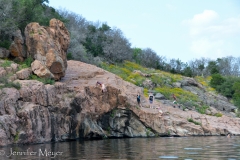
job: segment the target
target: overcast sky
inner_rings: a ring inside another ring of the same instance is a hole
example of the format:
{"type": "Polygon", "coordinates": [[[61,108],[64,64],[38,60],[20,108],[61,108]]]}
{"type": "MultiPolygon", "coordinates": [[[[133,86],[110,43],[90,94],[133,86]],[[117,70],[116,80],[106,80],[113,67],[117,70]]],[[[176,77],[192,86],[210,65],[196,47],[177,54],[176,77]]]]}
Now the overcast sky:
{"type": "Polygon", "coordinates": [[[62,8],[69,10],[78,14],[85,18],[86,20],[96,22],[96,21],[105,22],[111,27],[116,27],[120,29],[129,40],[133,47],[146,48],[150,48],[155,51],[158,55],[168,58],[178,58],[184,62],[187,62],[192,59],[204,57],[214,59],[229,56],[240,57],[240,0],[60,0],[49,0],[49,5],[57,9],[62,8]]]}

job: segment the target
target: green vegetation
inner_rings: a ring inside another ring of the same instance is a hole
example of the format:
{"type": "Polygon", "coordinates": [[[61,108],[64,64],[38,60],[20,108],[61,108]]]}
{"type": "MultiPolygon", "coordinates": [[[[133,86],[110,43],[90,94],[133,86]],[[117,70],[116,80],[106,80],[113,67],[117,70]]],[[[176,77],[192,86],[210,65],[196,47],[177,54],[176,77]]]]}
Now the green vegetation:
{"type": "MultiPolygon", "coordinates": [[[[173,85],[173,83],[178,81],[182,79],[182,76],[177,74],[173,74],[166,72],[158,70],[146,68],[139,65],[135,63],[127,61],[124,62],[124,63],[116,65],[110,65],[106,63],[104,63],[100,66],[104,69],[116,74],[125,80],[134,84],[138,86],[143,87],[143,81],[149,79],[155,84],[161,87],[157,87],[153,90],[162,94],[168,99],[172,99],[172,93],[173,95],[174,93],[178,100],[178,103],[182,104],[187,103],[192,103],[192,106],[197,106],[197,104],[196,103],[200,101],[197,95],[194,94],[181,88],[173,88],[169,85],[173,85]],[[145,74],[152,75],[149,77],[145,77],[140,74],[145,74]]],[[[148,97],[148,90],[150,89],[145,87],[143,91],[145,97],[148,97]]]]}
{"type": "Polygon", "coordinates": [[[177,81],[182,79],[181,76],[182,75],[176,75],[162,71],[153,69],[146,68],[139,65],[135,63],[129,61],[125,61],[124,63],[114,65],[110,65],[106,63],[102,63],[101,66],[104,69],[115,74],[116,74],[125,80],[135,84],[135,85],[140,86],[141,86],[143,81],[147,79],[147,78],[141,75],[140,73],[146,74],[150,74],[151,75],[150,79],[153,81],[151,82],[162,85],[171,84],[177,81]]]}
{"type": "Polygon", "coordinates": [[[167,132],[168,137],[169,136],[171,135],[171,131],[169,129],[167,132]]]}
{"type": "Polygon", "coordinates": [[[5,88],[15,88],[19,90],[21,87],[20,83],[16,82],[18,83],[16,83],[9,81],[8,81],[7,77],[1,77],[0,80],[0,89],[5,88]]]}
{"type": "Polygon", "coordinates": [[[111,130],[110,125],[107,129],[108,134],[112,133],[111,132],[111,130]]]}
{"type": "Polygon", "coordinates": [[[179,103],[193,102],[197,102],[199,101],[198,96],[188,91],[184,90],[181,88],[172,88],[164,86],[165,87],[160,87],[153,89],[156,91],[161,93],[168,99],[172,99],[172,94],[175,94],[176,98],[177,96],[178,102],[179,103]]]}
{"type": "Polygon", "coordinates": [[[17,63],[19,64],[18,70],[21,70],[22,69],[31,67],[31,63],[33,62],[33,58],[32,57],[28,57],[28,58],[23,61],[25,62],[21,62],[17,63]]]}
{"type": "Polygon", "coordinates": [[[214,116],[218,117],[222,117],[222,113],[218,113],[214,114],[214,116]]]}
{"type": "Polygon", "coordinates": [[[196,125],[201,125],[201,123],[193,120],[192,118],[190,118],[186,119],[190,122],[195,124],[196,125]]]}
{"type": "Polygon", "coordinates": [[[140,109],[138,105],[135,106],[137,107],[135,108],[140,109]]]}
{"type": "Polygon", "coordinates": [[[125,80],[135,84],[136,85],[140,86],[145,79],[145,78],[140,75],[137,73],[131,72],[134,70],[145,70],[145,68],[141,67],[141,66],[131,62],[126,61],[125,63],[117,65],[108,65],[107,63],[103,63],[101,66],[102,68],[119,76],[125,80]]]}
{"type": "Polygon", "coordinates": [[[146,133],[148,138],[149,137],[151,133],[151,128],[146,128],[146,133]]]}
{"type": "Polygon", "coordinates": [[[17,142],[19,140],[19,136],[20,136],[18,131],[17,131],[15,136],[14,137],[14,142],[17,142]]]}
{"type": "Polygon", "coordinates": [[[73,60],[74,59],[72,53],[67,53],[67,60],[73,60]]]}
{"type": "Polygon", "coordinates": [[[144,88],[143,93],[144,91],[144,96],[147,97],[148,97],[148,89],[144,88]]]}
{"type": "Polygon", "coordinates": [[[12,62],[8,60],[4,60],[4,62],[0,64],[0,67],[5,67],[3,68],[10,67],[12,63],[12,62]]]}
{"type": "Polygon", "coordinates": [[[219,93],[227,97],[228,98],[233,99],[233,103],[240,108],[240,77],[227,76],[223,76],[219,74],[214,74],[213,73],[212,78],[210,82],[210,85],[216,89],[219,93]]]}
{"type": "Polygon", "coordinates": [[[222,85],[220,84],[224,83],[225,79],[218,73],[217,74],[213,74],[212,77],[211,82],[210,80],[210,85],[215,88],[217,88],[217,86],[222,85]]]}
{"type": "Polygon", "coordinates": [[[204,106],[198,107],[196,109],[197,111],[202,114],[206,114],[206,110],[210,107],[209,106],[203,105],[204,106]]]}
{"type": "Polygon", "coordinates": [[[115,116],[116,112],[116,111],[117,110],[113,109],[110,115],[112,118],[115,116]]]}
{"type": "Polygon", "coordinates": [[[215,92],[215,89],[210,86],[210,82],[212,78],[212,76],[208,76],[205,78],[201,76],[196,76],[194,79],[199,83],[203,85],[206,89],[206,90],[211,92],[215,92]]]}
{"type": "Polygon", "coordinates": [[[11,41],[7,40],[2,40],[4,41],[0,41],[0,47],[4,48],[9,49],[10,45],[11,45],[11,41]]]}
{"type": "Polygon", "coordinates": [[[34,80],[40,81],[41,82],[45,84],[50,84],[52,85],[56,82],[52,79],[48,78],[41,78],[36,75],[32,75],[34,74],[30,75],[29,79],[34,80]]]}
{"type": "MultiPolygon", "coordinates": [[[[150,48],[141,49],[137,47],[131,48],[131,44],[119,28],[112,28],[105,23],[100,22],[96,23],[88,21],[79,15],[65,10],[57,10],[47,5],[50,0],[0,0],[0,4],[1,8],[0,13],[0,46],[8,49],[12,41],[12,38],[16,30],[20,30],[22,35],[27,24],[31,22],[37,22],[41,25],[48,26],[50,19],[55,18],[61,20],[65,25],[70,33],[71,38],[68,50],[67,59],[74,59],[89,63],[100,65],[104,69],[109,71],[121,77],[122,79],[144,88],[144,95],[147,96],[150,89],[161,93],[168,99],[172,99],[171,95],[175,94],[177,98],[177,102],[183,106],[187,103],[191,106],[195,106],[197,111],[204,114],[208,106],[201,106],[198,96],[188,91],[178,88],[173,88],[175,82],[182,80],[182,75],[192,77],[202,84],[207,91],[217,92],[227,97],[233,103],[240,108],[240,76],[239,71],[240,69],[239,58],[229,57],[218,58],[217,60],[211,60],[204,58],[192,60],[188,63],[184,63],[179,59],[167,59],[160,55],[150,48]],[[149,79],[154,86],[144,86],[143,82],[149,79]]],[[[39,78],[35,75],[31,75],[29,79],[34,79],[42,82],[45,84],[53,84],[55,80],[39,78]]],[[[28,58],[19,65],[19,70],[25,68],[30,67],[32,59],[28,58]]],[[[0,67],[9,67],[12,63],[6,59],[0,67]]],[[[14,84],[5,81],[1,87],[13,86],[14,84]]],[[[40,30],[35,32],[30,32],[30,34],[40,34],[44,33],[40,30]]]]}

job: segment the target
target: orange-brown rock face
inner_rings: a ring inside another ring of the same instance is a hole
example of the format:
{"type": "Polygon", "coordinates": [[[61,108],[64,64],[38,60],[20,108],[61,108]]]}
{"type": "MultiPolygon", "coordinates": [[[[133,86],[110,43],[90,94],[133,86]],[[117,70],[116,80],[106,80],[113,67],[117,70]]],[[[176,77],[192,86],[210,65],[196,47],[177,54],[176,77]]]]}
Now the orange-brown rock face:
{"type": "Polygon", "coordinates": [[[54,80],[58,80],[62,77],[64,77],[67,66],[66,52],[69,45],[70,39],[70,35],[66,28],[62,22],[56,19],[52,19],[50,22],[50,27],[45,27],[41,26],[37,23],[31,23],[26,26],[25,31],[25,32],[27,51],[28,56],[31,56],[33,59],[38,60],[44,64],[50,72],[54,75],[54,80]]]}

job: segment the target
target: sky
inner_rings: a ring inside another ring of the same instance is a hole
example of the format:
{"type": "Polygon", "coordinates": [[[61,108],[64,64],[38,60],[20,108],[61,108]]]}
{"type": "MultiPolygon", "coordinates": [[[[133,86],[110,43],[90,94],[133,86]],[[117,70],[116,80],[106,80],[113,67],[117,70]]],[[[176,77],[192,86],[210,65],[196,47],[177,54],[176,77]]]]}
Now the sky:
{"type": "Polygon", "coordinates": [[[120,29],[131,44],[131,47],[146,48],[150,48],[160,56],[164,56],[168,59],[174,58],[186,62],[204,57],[205,58],[209,58],[214,60],[218,58],[230,56],[236,57],[240,57],[240,0],[156,0],[60,0],[49,0],[49,6],[58,9],[66,9],[82,16],[88,21],[96,22],[98,21],[106,23],[111,27],[115,27],[120,29]]]}

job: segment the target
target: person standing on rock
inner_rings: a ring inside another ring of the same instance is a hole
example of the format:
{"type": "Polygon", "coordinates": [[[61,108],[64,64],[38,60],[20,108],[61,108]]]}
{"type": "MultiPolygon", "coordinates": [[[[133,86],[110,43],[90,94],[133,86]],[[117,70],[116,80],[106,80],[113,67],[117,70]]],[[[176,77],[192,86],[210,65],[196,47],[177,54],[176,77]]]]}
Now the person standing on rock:
{"type": "Polygon", "coordinates": [[[106,88],[104,84],[98,81],[97,80],[96,87],[99,85],[101,86],[102,92],[103,94],[106,90],[106,88]]]}
{"type": "Polygon", "coordinates": [[[177,100],[175,95],[173,93],[172,96],[174,100],[173,103],[177,102],[175,101],[177,100]]]}
{"type": "Polygon", "coordinates": [[[175,109],[175,104],[177,104],[180,109],[180,105],[177,103],[177,99],[175,95],[173,94],[172,93],[173,100],[174,98],[173,105],[174,103],[174,107],[175,109]]]}
{"type": "Polygon", "coordinates": [[[149,98],[150,108],[153,108],[153,103],[154,97],[152,93],[149,95],[149,98]]]}
{"type": "Polygon", "coordinates": [[[139,107],[141,107],[140,100],[140,94],[138,92],[137,96],[137,100],[139,107]]]}

